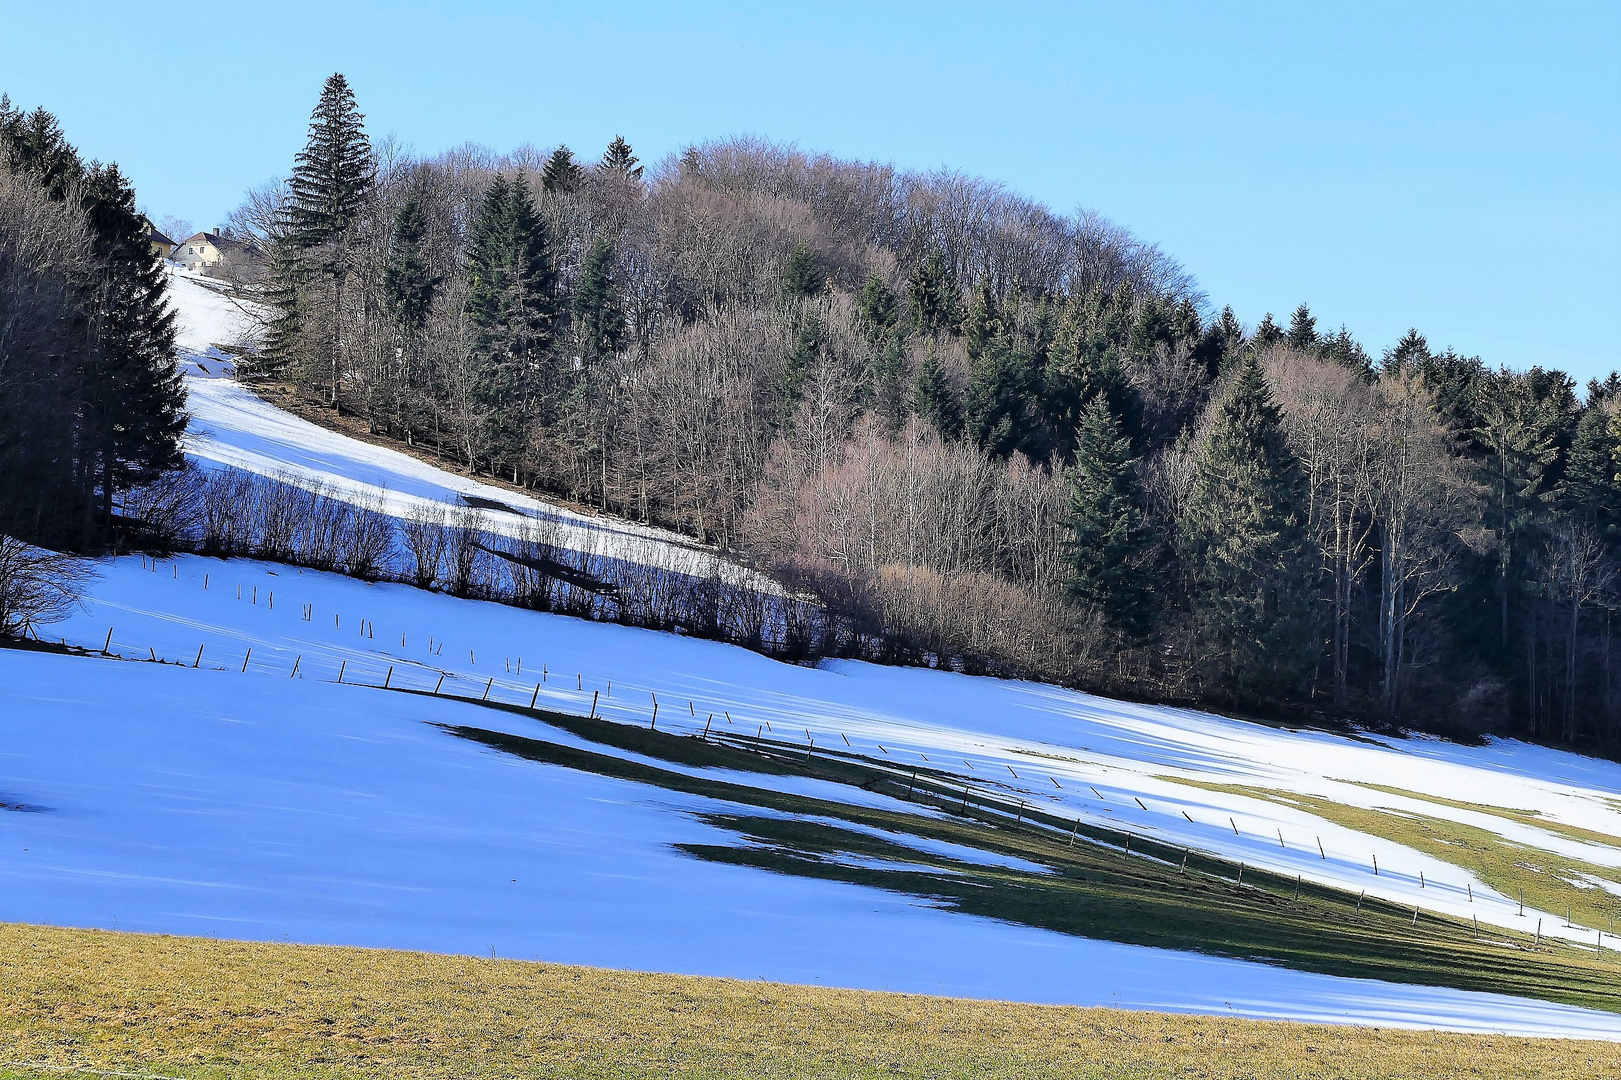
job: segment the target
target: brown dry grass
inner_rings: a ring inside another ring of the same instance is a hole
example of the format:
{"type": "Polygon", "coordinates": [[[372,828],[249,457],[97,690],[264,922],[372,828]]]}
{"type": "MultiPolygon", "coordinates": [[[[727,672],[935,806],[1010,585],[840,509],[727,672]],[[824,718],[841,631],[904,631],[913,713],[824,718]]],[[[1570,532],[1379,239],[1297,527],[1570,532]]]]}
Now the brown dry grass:
{"type": "Polygon", "coordinates": [[[895,1077],[1412,1077],[1621,1077],[1621,1045],[1455,1035],[987,1002],[616,971],[405,952],[248,943],[0,924],[0,1077],[62,1076],[62,1071],[17,1066],[22,1063],[188,1077],[895,1077]]]}

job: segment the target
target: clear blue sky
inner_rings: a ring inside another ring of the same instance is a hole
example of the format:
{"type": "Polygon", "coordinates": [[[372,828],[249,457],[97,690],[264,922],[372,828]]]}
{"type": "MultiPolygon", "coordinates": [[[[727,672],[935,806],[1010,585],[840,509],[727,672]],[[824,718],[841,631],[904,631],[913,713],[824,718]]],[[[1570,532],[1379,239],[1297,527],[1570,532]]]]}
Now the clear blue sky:
{"type": "Polygon", "coordinates": [[[248,186],[287,171],[324,77],[336,69],[350,77],[374,137],[391,133],[422,153],[472,141],[498,148],[565,143],[591,157],[618,132],[649,162],[698,139],[746,133],[921,170],[945,165],[990,178],[1061,210],[1092,207],[1161,245],[1191,268],[1216,304],[1230,303],[1247,324],[1309,301],[1323,326],[1347,325],[1375,355],[1409,327],[1493,363],[1559,366],[1584,380],[1621,362],[1621,3],[1299,4],[978,3],[761,5],[413,3],[26,3],[0,2],[0,86],[21,106],[51,108],[85,154],[122,163],[154,216],[173,214],[203,227],[220,222],[248,186]]]}

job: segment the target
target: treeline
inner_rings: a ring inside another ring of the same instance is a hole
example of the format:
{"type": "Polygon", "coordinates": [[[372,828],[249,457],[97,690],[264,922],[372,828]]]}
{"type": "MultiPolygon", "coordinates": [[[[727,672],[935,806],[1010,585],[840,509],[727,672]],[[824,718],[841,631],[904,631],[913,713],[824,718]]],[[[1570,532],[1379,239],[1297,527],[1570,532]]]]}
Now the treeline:
{"type": "Polygon", "coordinates": [[[841,161],[747,140],[697,145],[646,172],[622,138],[589,165],[564,148],[503,156],[467,147],[425,160],[369,144],[350,88],[336,75],[324,90],[290,180],[256,190],[233,222],[267,252],[247,281],[272,312],[256,370],[459,465],[680,530],[743,553],[836,612],[818,651],[1024,674],[1145,696],[1559,740],[1616,750],[1621,734],[1612,628],[1621,537],[1621,379],[1578,388],[1559,371],[1512,372],[1430,346],[1416,331],[1375,359],[1345,329],[1322,331],[1307,307],[1250,328],[1210,306],[1175,261],[1094,215],[1062,216],[980,180],[841,161]]]}
{"type": "Polygon", "coordinates": [[[177,466],[185,422],[184,395],[174,356],[173,315],[166,304],[164,272],[148,241],[148,227],[136,208],[134,190],[116,165],[83,161],[50,114],[41,109],[25,115],[0,96],[0,534],[55,548],[93,550],[112,540],[120,494],[177,466]]]}

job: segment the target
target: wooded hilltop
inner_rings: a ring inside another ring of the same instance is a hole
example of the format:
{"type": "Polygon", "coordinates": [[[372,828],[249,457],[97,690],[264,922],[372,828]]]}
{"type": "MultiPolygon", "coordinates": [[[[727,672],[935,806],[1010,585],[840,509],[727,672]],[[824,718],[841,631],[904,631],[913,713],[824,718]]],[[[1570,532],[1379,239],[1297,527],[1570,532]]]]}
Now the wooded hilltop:
{"type": "Polygon", "coordinates": [[[1246,328],[1170,256],[1096,214],[1061,215],[985,181],[949,172],[915,174],[748,139],[707,142],[645,167],[622,137],[592,162],[561,148],[499,154],[469,145],[427,158],[369,142],[353,92],[340,74],[328,80],[290,177],[252,190],[230,227],[259,253],[224,270],[271,314],[243,373],[292,385],[307,398],[468,470],[684,532],[738,554],[831,612],[810,652],[1032,677],[1114,693],[1269,714],[1410,725],[1460,736],[1496,733],[1621,753],[1621,705],[1612,635],[1621,587],[1621,377],[1578,387],[1558,370],[1512,371],[1432,345],[1416,329],[1375,358],[1347,330],[1319,327],[1307,305],[1246,328]]]}

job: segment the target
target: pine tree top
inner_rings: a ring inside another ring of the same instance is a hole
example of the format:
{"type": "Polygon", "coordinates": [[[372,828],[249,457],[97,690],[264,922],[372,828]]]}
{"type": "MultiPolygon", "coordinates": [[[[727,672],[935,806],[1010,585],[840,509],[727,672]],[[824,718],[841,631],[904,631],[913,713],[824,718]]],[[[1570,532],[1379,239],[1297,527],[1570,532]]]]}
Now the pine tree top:
{"type": "Polygon", "coordinates": [[[634,179],[641,179],[644,170],[638,163],[639,159],[632,153],[632,148],[622,136],[616,135],[605,152],[598,167],[604,171],[617,172],[634,179]]]}
{"type": "Polygon", "coordinates": [[[306,146],[295,156],[295,166],[288,184],[290,196],[288,218],[292,239],[301,247],[316,248],[341,236],[361,210],[375,182],[375,163],[355,98],[343,74],[335,73],[326,80],[319,100],[312,114],[306,146]]]}

